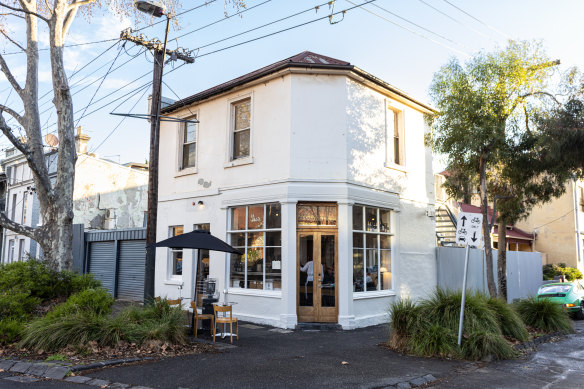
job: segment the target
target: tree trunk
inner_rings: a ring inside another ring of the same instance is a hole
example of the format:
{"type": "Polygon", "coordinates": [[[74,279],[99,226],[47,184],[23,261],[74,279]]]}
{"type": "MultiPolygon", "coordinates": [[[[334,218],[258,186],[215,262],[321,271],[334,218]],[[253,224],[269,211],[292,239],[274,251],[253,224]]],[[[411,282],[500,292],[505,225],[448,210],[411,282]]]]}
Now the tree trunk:
{"type": "Polygon", "coordinates": [[[506,265],[507,254],[506,245],[506,221],[502,221],[498,223],[498,260],[497,265],[498,287],[498,297],[507,301],[507,288],[506,265]]]}
{"type": "Polygon", "coordinates": [[[495,297],[498,295],[494,278],[492,248],[489,223],[488,214],[488,204],[486,178],[486,156],[482,153],[479,163],[480,185],[481,207],[483,218],[483,229],[486,263],[486,274],[488,290],[491,297],[495,297]]]}

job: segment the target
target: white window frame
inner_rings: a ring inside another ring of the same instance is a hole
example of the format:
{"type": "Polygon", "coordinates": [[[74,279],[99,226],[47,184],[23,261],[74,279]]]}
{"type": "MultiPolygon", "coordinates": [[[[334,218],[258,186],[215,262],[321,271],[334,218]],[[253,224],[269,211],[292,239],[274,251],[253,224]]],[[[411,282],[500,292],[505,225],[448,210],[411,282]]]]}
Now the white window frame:
{"type": "MultiPolygon", "coordinates": [[[[184,269],[184,262],[185,258],[183,249],[179,249],[169,248],[168,250],[167,273],[167,281],[180,281],[183,279],[184,269]],[[179,252],[183,253],[182,254],[183,266],[183,274],[174,274],[174,254],[179,252]]],[[[183,227],[183,235],[185,232],[184,225],[172,225],[168,227],[168,234],[169,238],[177,235],[173,235],[173,229],[179,227],[183,227]]]]}
{"type": "Polygon", "coordinates": [[[18,261],[22,261],[24,257],[25,252],[24,249],[25,243],[25,239],[19,239],[18,256],[18,261]]]}
{"type": "Polygon", "coordinates": [[[25,191],[23,194],[23,203],[22,208],[21,223],[22,225],[26,225],[27,221],[27,208],[28,196],[28,192],[25,191]]]}
{"type": "Polygon", "coordinates": [[[406,164],[405,141],[405,119],[404,108],[392,102],[385,100],[384,105],[384,114],[385,118],[384,125],[386,151],[385,162],[385,167],[405,172],[406,164]],[[396,164],[395,157],[395,128],[397,127],[399,147],[399,160],[396,164]],[[393,126],[388,125],[392,115],[389,114],[389,111],[393,112],[394,122],[393,126]]]}
{"type": "MultiPolygon", "coordinates": [[[[178,123],[177,140],[177,157],[178,155],[176,172],[178,177],[179,176],[191,174],[194,174],[198,172],[199,157],[199,145],[200,123],[196,123],[196,134],[195,139],[192,143],[196,143],[195,150],[195,162],[194,166],[184,167],[183,164],[183,159],[184,147],[185,143],[184,139],[186,131],[186,127],[188,123],[184,122],[178,123]]],[[[185,120],[199,120],[199,112],[190,110],[189,112],[189,116],[185,116],[185,120]]]]}
{"type": "Polygon", "coordinates": [[[228,105],[228,116],[227,131],[228,129],[227,138],[227,148],[225,168],[233,167],[253,163],[253,156],[254,120],[254,99],[253,92],[250,93],[239,95],[227,101],[228,105]],[[249,99],[250,107],[249,146],[249,155],[245,157],[241,157],[236,159],[234,157],[235,125],[235,105],[244,101],[249,99]]]}
{"type": "MultiPolygon", "coordinates": [[[[276,296],[281,296],[282,289],[276,290],[272,290],[266,289],[266,248],[271,248],[280,247],[281,262],[280,266],[282,266],[283,258],[283,230],[282,203],[278,202],[265,202],[267,203],[238,205],[228,208],[228,227],[227,234],[229,243],[233,245],[231,238],[232,234],[236,234],[241,233],[245,235],[245,245],[243,251],[245,256],[244,269],[244,288],[236,288],[232,286],[231,263],[231,259],[229,262],[229,293],[238,294],[258,294],[276,296]],[[262,263],[262,289],[247,288],[248,273],[247,257],[248,249],[248,242],[247,233],[265,233],[270,232],[280,232],[280,246],[268,246],[264,234],[264,243],[262,247],[264,257],[262,263]],[[259,229],[249,229],[248,223],[249,221],[249,207],[256,207],[263,206],[263,228],[259,229]],[[280,204],[280,228],[267,228],[267,206],[273,204],[280,204]],[[232,221],[233,209],[245,207],[245,229],[241,230],[236,230],[232,229],[232,221]]],[[[281,267],[280,282],[282,283],[284,278],[284,274],[281,267]]]]}
{"type": "Polygon", "coordinates": [[[12,263],[14,260],[14,251],[15,239],[11,239],[9,240],[8,249],[8,263],[12,263]]]}
{"type": "MultiPolygon", "coordinates": [[[[353,240],[353,234],[358,233],[363,234],[363,247],[356,248],[363,251],[363,270],[364,289],[366,289],[366,274],[367,260],[366,235],[377,235],[377,278],[378,282],[375,290],[354,291],[352,292],[355,299],[362,298],[374,297],[378,295],[394,295],[395,277],[394,279],[395,271],[395,226],[394,209],[364,204],[353,204],[351,211],[351,257],[355,248],[353,240]],[[381,289],[381,250],[390,252],[390,268],[388,269],[391,276],[390,284],[388,289],[381,289]],[[376,218],[378,221],[377,230],[373,231],[368,231],[366,225],[366,208],[371,208],[376,210],[376,218]],[[359,207],[363,209],[362,220],[364,230],[355,230],[353,227],[353,211],[354,207],[359,207]],[[381,232],[380,225],[380,210],[389,211],[389,231],[385,232],[381,232]],[[381,249],[381,235],[390,237],[390,249],[381,249]]],[[[351,289],[353,289],[353,283],[351,283],[351,289]]]]}

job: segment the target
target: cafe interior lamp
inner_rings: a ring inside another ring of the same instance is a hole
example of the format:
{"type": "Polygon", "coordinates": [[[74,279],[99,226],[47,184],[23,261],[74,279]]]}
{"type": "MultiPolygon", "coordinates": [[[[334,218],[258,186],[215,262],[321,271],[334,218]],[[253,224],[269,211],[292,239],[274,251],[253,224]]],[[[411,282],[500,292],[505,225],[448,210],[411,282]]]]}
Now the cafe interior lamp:
{"type": "Polygon", "coordinates": [[[166,6],[160,1],[152,0],[136,0],[134,4],[137,10],[149,14],[156,17],[160,17],[165,14],[166,10],[166,6]]]}

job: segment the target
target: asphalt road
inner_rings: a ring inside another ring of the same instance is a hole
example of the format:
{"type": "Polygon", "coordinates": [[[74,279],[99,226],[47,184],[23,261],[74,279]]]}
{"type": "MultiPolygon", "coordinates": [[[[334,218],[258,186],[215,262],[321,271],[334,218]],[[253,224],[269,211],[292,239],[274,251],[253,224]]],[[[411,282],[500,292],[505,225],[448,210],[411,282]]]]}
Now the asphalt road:
{"type": "Polygon", "coordinates": [[[87,374],[92,377],[161,389],[182,387],[187,388],[310,388],[314,387],[327,388],[384,387],[395,381],[404,381],[429,374],[439,377],[450,373],[454,367],[465,365],[460,362],[403,356],[377,346],[387,339],[387,326],[383,325],[351,331],[296,331],[288,333],[279,333],[264,327],[252,326],[240,328],[240,340],[233,343],[238,347],[213,354],[189,355],[136,366],[115,367],[87,374]]]}
{"type": "Polygon", "coordinates": [[[584,321],[573,321],[576,333],[558,342],[545,343],[539,346],[537,352],[530,354],[523,358],[515,360],[493,362],[482,366],[478,364],[474,366],[456,370],[448,377],[432,387],[436,389],[451,388],[493,389],[498,388],[515,389],[538,389],[542,388],[551,389],[555,388],[567,389],[584,388],[584,321]]]}
{"type": "MultiPolygon", "coordinates": [[[[378,346],[386,338],[386,326],[379,326],[351,331],[296,331],[288,333],[280,333],[269,328],[256,326],[240,328],[240,341],[234,341],[237,347],[229,348],[217,353],[185,356],[137,365],[115,367],[84,374],[91,377],[133,385],[141,385],[154,388],[198,388],[203,387],[236,388],[377,388],[429,374],[439,379],[431,388],[470,388],[474,389],[493,388],[584,388],[584,321],[577,321],[575,325],[576,333],[557,342],[540,345],[537,351],[520,359],[487,363],[472,363],[403,356],[378,346]]],[[[11,374],[0,371],[0,389],[79,389],[95,387],[58,381],[17,382],[5,380],[11,374]]]]}

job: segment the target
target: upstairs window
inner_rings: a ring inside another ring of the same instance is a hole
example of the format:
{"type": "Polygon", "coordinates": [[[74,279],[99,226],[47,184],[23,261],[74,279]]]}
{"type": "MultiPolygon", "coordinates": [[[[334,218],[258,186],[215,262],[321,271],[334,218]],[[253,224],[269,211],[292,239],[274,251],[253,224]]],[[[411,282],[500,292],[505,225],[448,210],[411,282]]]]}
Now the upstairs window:
{"type": "Polygon", "coordinates": [[[251,156],[250,150],[251,128],[251,100],[250,98],[233,103],[232,106],[232,153],[231,159],[235,160],[251,156]]]}
{"type": "Polygon", "coordinates": [[[390,106],[387,106],[386,113],[386,164],[402,165],[401,166],[405,165],[404,151],[403,121],[403,113],[390,106]]]}
{"type": "MultiPolygon", "coordinates": [[[[188,122],[183,123],[182,139],[182,164],[181,169],[191,168],[196,166],[197,139],[198,123],[188,122]]],[[[197,118],[195,117],[190,119],[193,120],[197,118]]]]}

